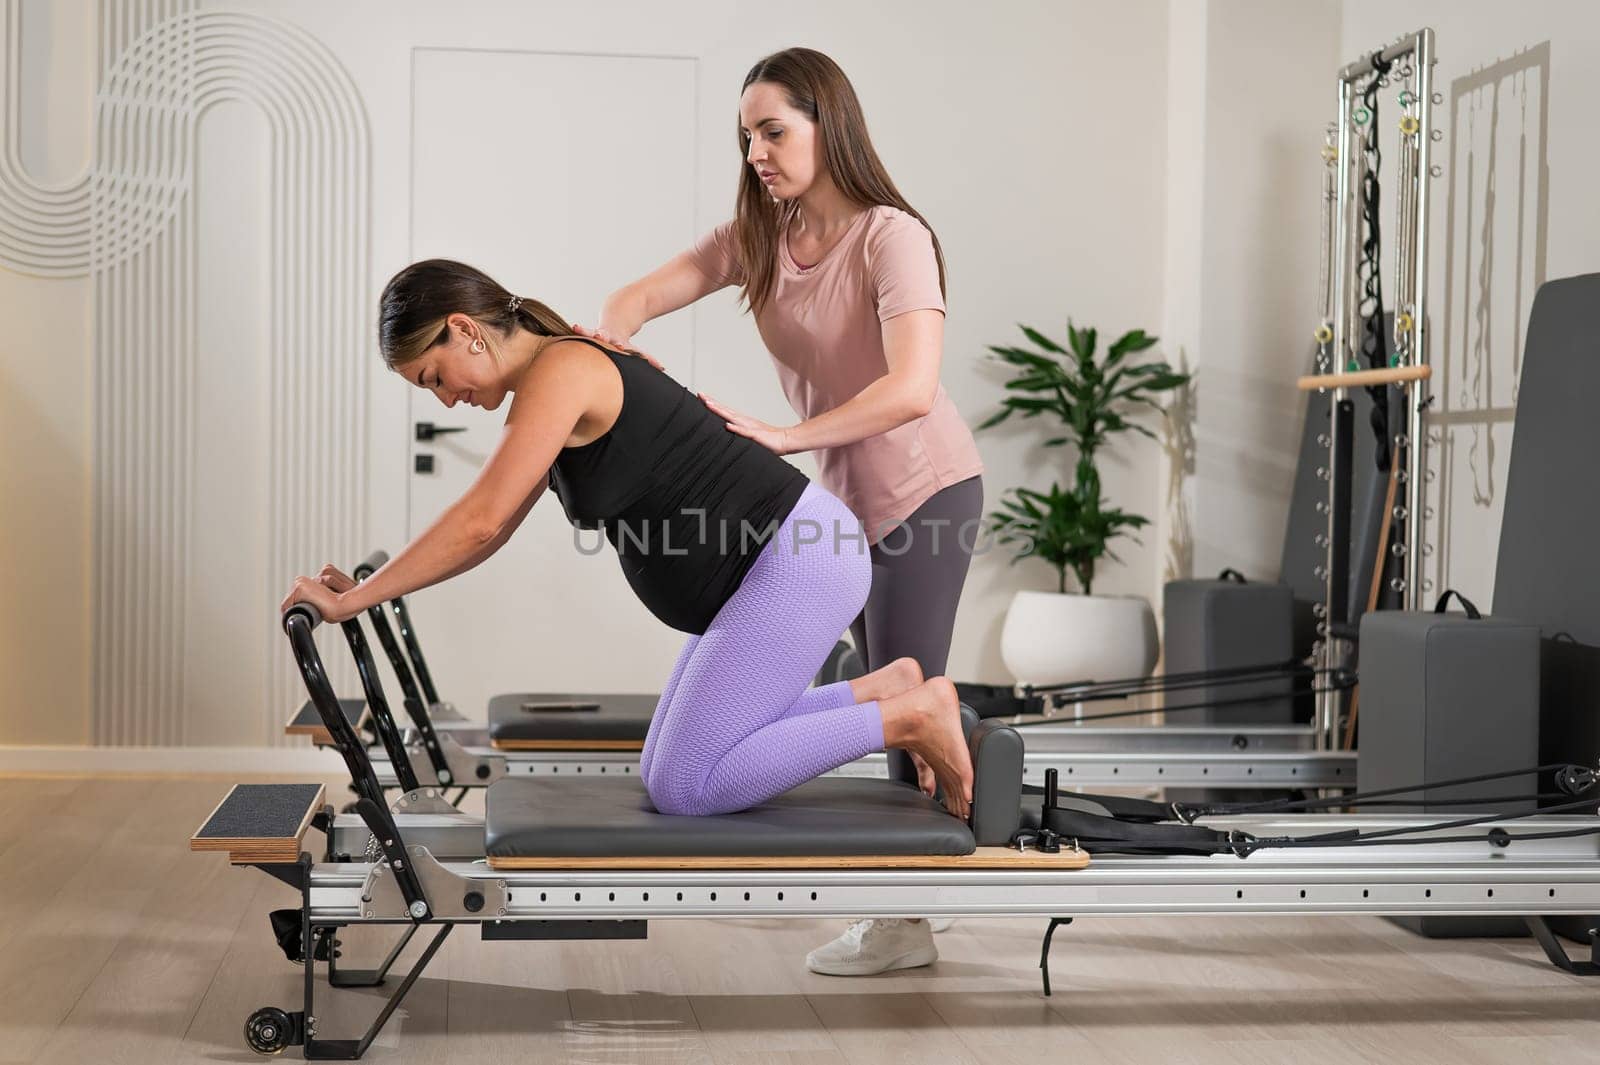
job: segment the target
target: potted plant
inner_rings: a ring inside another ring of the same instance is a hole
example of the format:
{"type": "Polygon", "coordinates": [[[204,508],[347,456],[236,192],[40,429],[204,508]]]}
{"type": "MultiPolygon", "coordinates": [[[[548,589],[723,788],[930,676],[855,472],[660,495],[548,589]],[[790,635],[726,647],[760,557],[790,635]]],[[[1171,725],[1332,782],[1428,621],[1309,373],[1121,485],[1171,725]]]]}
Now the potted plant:
{"type": "Polygon", "coordinates": [[[1157,659],[1153,611],[1143,598],[1093,595],[1096,566],[1102,558],[1117,559],[1110,542],[1148,524],[1148,518],[1107,505],[1096,460],[1112,436],[1132,430],[1156,440],[1154,432],[1130,419],[1139,407],[1164,410],[1154,397],[1185,385],[1190,377],[1161,362],[1133,363],[1129,358],[1154,346],[1158,339],[1140,330],[1126,332],[1097,357],[1097,330],[1076,328],[1069,322],[1067,348],[1026,325],[1019,328],[1042,351],[991,345],[992,356],[1015,369],[999,411],[978,426],[985,430],[1017,414],[1025,418],[1053,416],[1062,429],[1043,443],[1048,448],[1071,446],[1075,454],[1074,478],[1068,489],[1053,481],[1047,493],[1022,486],[1001,497],[1001,509],[988,514],[990,528],[1000,542],[1017,549],[1012,563],[1031,557],[1041,559],[1057,570],[1056,592],[1018,591],[1010,605],[1002,634],[1002,658],[1019,680],[1040,685],[1147,675],[1157,659]],[[1071,571],[1081,594],[1067,592],[1067,572],[1071,571]]]}

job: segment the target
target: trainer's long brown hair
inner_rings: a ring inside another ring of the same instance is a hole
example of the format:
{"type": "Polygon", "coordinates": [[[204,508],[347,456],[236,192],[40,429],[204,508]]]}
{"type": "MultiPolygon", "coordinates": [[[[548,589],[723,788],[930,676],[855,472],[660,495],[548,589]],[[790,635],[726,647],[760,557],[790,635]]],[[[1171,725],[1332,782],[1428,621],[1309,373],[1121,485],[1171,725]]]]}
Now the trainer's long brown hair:
{"type": "Polygon", "coordinates": [[[486,343],[492,346],[498,337],[508,336],[519,326],[541,336],[564,336],[572,333],[569,323],[544,303],[524,297],[514,313],[511,309],[513,294],[479,269],[449,259],[429,259],[405,267],[387,283],[380,299],[379,322],[380,353],[390,369],[399,369],[423,355],[430,348],[448,337],[447,317],[455,312],[465,314],[486,328],[486,343]]]}
{"type": "MultiPolygon", "coordinates": [[[[940,242],[924,218],[902,197],[873,148],[859,101],[844,71],[827,55],[808,48],[790,48],[762,58],[750,69],[740,92],[761,81],[784,88],[790,105],[816,122],[828,175],[846,198],[865,208],[881,205],[893,206],[919,219],[932,236],[942,294],[945,287],[945,265],[940,242]]],[[[742,160],[734,229],[740,260],[745,272],[744,298],[753,312],[759,314],[770,298],[775,281],[779,234],[795,213],[795,202],[774,202],[753,168],[745,161],[746,145],[742,129],[737,133],[742,160]]]]}

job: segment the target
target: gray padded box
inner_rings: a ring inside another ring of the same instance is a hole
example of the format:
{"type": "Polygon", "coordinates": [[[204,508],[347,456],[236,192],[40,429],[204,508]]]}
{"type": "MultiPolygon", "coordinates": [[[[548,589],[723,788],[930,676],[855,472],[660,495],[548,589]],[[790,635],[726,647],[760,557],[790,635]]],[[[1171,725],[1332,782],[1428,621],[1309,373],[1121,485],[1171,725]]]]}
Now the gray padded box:
{"type": "MultiPolygon", "coordinates": [[[[1362,622],[1359,790],[1366,791],[1503,771],[1539,763],[1540,643],[1538,626],[1510,619],[1421,612],[1388,611],[1366,615],[1362,622]]],[[[1429,789],[1418,805],[1372,806],[1372,813],[1418,811],[1484,813],[1484,807],[1452,806],[1451,796],[1535,794],[1538,782],[1531,776],[1449,789],[1429,789]]],[[[1527,933],[1521,920],[1496,918],[1398,918],[1395,922],[1427,936],[1518,936],[1527,933]]],[[[1530,810],[1531,802],[1501,804],[1506,813],[1530,810]]]]}
{"type": "MultiPolygon", "coordinates": [[[[1358,788],[1364,792],[1421,782],[1485,774],[1539,763],[1540,638],[1537,625],[1488,615],[1474,620],[1457,613],[1389,611],[1366,615],[1361,626],[1361,755],[1358,766],[1358,788]]],[[[1538,783],[1530,776],[1457,789],[1429,790],[1417,805],[1379,808],[1391,812],[1452,810],[1451,795],[1535,794],[1538,783]]],[[[1530,802],[1505,805],[1508,812],[1533,809],[1530,802]]]]}
{"type": "MultiPolygon", "coordinates": [[[[1186,580],[1170,582],[1164,588],[1163,614],[1166,637],[1165,674],[1169,674],[1288,663],[1293,654],[1293,590],[1287,583],[1242,583],[1226,580],[1186,580]]],[[[1287,677],[1240,684],[1209,686],[1170,693],[1167,701],[1174,705],[1234,699],[1264,700],[1233,706],[1182,712],[1170,720],[1174,724],[1289,724],[1293,721],[1292,682],[1287,677]]]]}

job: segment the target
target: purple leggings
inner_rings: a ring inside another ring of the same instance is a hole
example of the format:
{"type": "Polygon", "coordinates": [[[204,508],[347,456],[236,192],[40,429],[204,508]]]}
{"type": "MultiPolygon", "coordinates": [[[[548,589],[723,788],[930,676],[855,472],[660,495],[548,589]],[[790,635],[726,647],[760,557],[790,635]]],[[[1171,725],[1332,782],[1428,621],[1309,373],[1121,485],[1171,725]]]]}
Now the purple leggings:
{"type": "Polygon", "coordinates": [[[689,638],[662,693],[640,756],[640,776],[657,810],[665,814],[708,815],[744,810],[884,746],[882,720],[876,701],[855,705],[848,681],[806,690],[836,641],[862,609],[871,586],[871,561],[862,540],[836,538],[859,533],[859,521],[836,497],[812,483],[703,634],[689,638]]]}

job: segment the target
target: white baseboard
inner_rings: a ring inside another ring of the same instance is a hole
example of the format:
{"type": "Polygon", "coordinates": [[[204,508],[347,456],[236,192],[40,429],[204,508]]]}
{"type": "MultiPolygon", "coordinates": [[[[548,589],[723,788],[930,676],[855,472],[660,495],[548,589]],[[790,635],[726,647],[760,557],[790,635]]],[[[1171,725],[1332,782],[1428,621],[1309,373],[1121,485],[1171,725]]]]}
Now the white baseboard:
{"type": "Polygon", "coordinates": [[[216,774],[265,776],[293,775],[340,776],[347,772],[337,751],[298,747],[108,747],[0,746],[0,774],[23,773],[118,775],[125,774],[216,774]]]}

